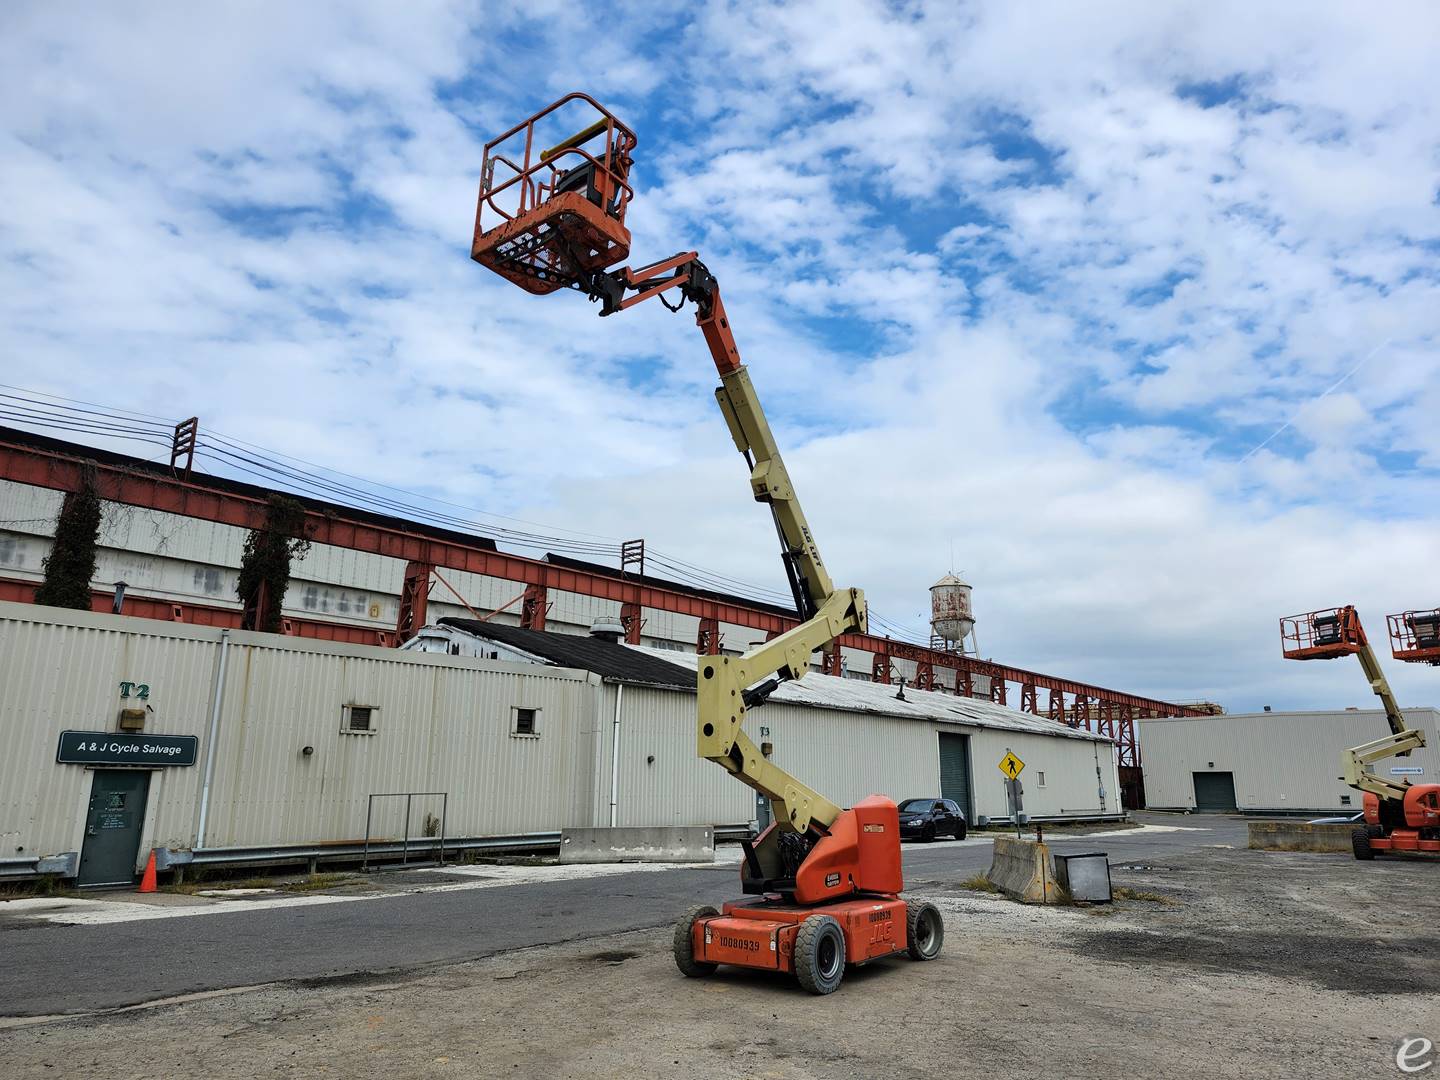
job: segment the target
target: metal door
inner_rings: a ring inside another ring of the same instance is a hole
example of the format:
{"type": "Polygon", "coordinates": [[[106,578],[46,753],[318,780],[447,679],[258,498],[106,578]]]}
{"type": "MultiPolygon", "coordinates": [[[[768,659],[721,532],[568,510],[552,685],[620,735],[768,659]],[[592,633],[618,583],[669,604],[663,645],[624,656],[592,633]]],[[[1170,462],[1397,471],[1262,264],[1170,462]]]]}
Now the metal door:
{"type": "Polygon", "coordinates": [[[1237,809],[1232,772],[1194,772],[1193,777],[1197,813],[1234,813],[1237,809]]]}
{"type": "Polygon", "coordinates": [[[942,732],[939,736],[940,780],[942,798],[954,801],[961,809],[968,820],[973,820],[973,805],[971,799],[971,780],[969,736],[942,732]]]}
{"type": "Polygon", "coordinates": [[[150,777],[150,772],[139,770],[95,770],[77,881],[79,886],[128,885],[133,884],[150,777]]]}

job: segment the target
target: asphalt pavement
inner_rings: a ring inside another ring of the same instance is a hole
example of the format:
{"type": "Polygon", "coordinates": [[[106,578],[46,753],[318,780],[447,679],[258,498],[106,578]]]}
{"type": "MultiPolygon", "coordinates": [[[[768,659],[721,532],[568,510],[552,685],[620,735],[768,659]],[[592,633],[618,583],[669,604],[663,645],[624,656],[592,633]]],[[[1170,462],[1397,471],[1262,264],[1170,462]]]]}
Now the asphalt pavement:
{"type": "MultiPolygon", "coordinates": [[[[182,995],[283,981],[403,977],[403,973],[524,948],[666,925],[691,905],[720,902],[737,893],[735,865],[615,875],[469,891],[417,891],[342,903],[246,910],[240,904],[215,915],[148,919],[99,925],[60,925],[10,918],[0,911],[0,1016],[35,1016],[109,1009],[182,995]]],[[[1113,862],[1159,859],[1209,845],[1245,846],[1245,823],[1237,818],[1143,815],[1143,821],[1163,827],[1099,837],[1046,834],[1057,850],[1103,850],[1113,862]]],[[[923,895],[926,883],[959,882],[989,868],[990,844],[943,841],[905,845],[906,893],[923,895]]]]}

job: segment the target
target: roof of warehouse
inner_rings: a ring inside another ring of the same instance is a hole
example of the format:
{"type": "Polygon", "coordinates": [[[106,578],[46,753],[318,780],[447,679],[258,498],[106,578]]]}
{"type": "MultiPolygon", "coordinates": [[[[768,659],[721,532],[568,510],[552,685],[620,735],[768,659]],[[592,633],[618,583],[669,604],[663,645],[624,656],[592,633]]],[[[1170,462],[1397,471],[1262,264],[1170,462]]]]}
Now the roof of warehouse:
{"type": "MultiPolygon", "coordinates": [[[[1111,739],[1082,729],[1073,729],[1045,718],[1005,707],[986,700],[904,687],[905,700],[898,699],[899,685],[877,683],[810,672],[800,681],[786,681],[772,694],[771,701],[842,711],[956,723],[970,726],[1106,742],[1111,739]]],[[[442,618],[439,623],[525,651],[557,665],[588,670],[610,681],[646,685],[695,692],[697,654],[608,642],[600,638],[524,629],[515,626],[460,618],[442,618]]]]}
{"type": "MultiPolygon", "coordinates": [[[[985,700],[935,691],[922,691],[908,685],[904,687],[904,700],[896,698],[901,686],[810,672],[801,680],[783,682],[770,699],[774,702],[906,718],[945,721],[972,726],[1098,741],[1111,742],[1110,738],[1081,729],[1074,729],[1046,718],[1019,711],[985,700]]],[[[687,670],[693,670],[699,658],[693,654],[676,653],[670,663],[686,665],[687,670]]],[[[660,651],[640,646],[621,646],[632,651],[654,654],[660,651]]],[[[693,687],[693,677],[686,686],[693,687]]]]}
{"type": "Polygon", "coordinates": [[[642,652],[594,637],[526,629],[516,626],[463,618],[442,618],[438,622],[476,636],[514,647],[563,667],[587,670],[613,681],[659,686],[694,691],[696,679],[694,668],[676,664],[648,652],[642,652]]]}

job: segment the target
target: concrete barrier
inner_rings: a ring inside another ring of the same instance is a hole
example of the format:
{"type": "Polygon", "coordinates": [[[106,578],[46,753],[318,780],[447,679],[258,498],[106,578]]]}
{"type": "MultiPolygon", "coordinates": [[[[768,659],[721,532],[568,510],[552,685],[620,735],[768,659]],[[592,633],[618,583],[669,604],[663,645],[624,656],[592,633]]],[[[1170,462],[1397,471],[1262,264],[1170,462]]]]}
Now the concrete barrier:
{"type": "Polygon", "coordinates": [[[714,861],[715,844],[713,828],[704,826],[689,827],[630,827],[565,829],[561,833],[560,863],[677,862],[709,863],[714,861]]]}
{"type": "Polygon", "coordinates": [[[1257,821],[1248,823],[1250,849],[1327,853],[1351,853],[1353,824],[1346,823],[1326,824],[1312,824],[1288,821],[1257,821]]]}
{"type": "Polygon", "coordinates": [[[1053,859],[1048,845],[1035,841],[1005,837],[995,837],[991,867],[986,876],[988,881],[1000,889],[1010,898],[1024,902],[1046,904],[1064,902],[1069,898],[1056,878],[1053,859]]]}

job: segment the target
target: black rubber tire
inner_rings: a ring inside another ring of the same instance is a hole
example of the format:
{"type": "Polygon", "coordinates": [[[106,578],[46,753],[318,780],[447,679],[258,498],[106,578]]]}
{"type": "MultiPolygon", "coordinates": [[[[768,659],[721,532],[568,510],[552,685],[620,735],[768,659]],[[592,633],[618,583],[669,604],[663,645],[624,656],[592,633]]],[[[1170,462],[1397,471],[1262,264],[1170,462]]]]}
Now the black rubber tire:
{"type": "Polygon", "coordinates": [[[1368,827],[1358,827],[1352,830],[1352,845],[1354,856],[1357,860],[1367,861],[1374,859],[1375,855],[1370,843],[1371,837],[1368,827]]]}
{"type": "Polygon", "coordinates": [[[843,930],[837,920],[829,915],[810,915],[802,922],[796,938],[794,953],[795,974],[801,986],[812,994],[823,995],[834,992],[839,987],[844,975],[846,946],[843,930]]]}
{"type": "Polygon", "coordinates": [[[955,837],[956,840],[963,840],[967,837],[968,827],[966,822],[962,821],[957,826],[955,837]]]}
{"type": "Polygon", "coordinates": [[[930,843],[936,839],[936,830],[933,823],[928,823],[922,828],[921,838],[922,842],[930,843]]]}
{"type": "Polygon", "coordinates": [[[940,953],[944,939],[944,925],[940,912],[932,903],[907,903],[907,952],[912,959],[922,961],[934,959],[940,953]]]}
{"type": "Polygon", "coordinates": [[[684,975],[691,978],[708,976],[714,972],[718,965],[714,963],[696,960],[693,951],[693,924],[699,919],[718,915],[717,910],[710,906],[699,906],[689,910],[676,925],[673,938],[673,953],[676,965],[684,975]]]}

